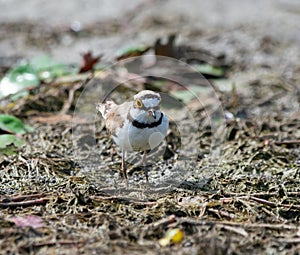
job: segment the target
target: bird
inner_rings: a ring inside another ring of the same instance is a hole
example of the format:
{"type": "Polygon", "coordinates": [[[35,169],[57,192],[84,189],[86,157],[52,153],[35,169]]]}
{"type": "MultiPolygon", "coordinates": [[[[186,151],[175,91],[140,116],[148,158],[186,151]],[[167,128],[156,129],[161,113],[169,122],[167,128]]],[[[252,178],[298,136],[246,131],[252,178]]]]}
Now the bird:
{"type": "Polygon", "coordinates": [[[135,151],[139,151],[143,152],[142,163],[146,179],[146,183],[149,184],[149,179],[147,169],[147,151],[154,149],[164,140],[167,134],[169,123],[167,116],[160,110],[161,98],[159,93],[149,90],[143,90],[133,96],[133,100],[125,102],[119,105],[109,98],[102,103],[97,103],[96,108],[101,114],[105,122],[105,126],[115,143],[119,146],[122,151],[122,161],[121,168],[126,186],[127,188],[128,186],[126,159],[127,152],[135,151]]]}

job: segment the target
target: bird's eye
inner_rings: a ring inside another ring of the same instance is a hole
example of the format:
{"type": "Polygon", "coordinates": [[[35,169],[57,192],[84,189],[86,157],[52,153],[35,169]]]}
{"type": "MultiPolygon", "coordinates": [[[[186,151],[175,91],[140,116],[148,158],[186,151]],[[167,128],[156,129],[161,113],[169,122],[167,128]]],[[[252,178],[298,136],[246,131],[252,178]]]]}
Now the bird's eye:
{"type": "Polygon", "coordinates": [[[140,99],[136,99],[135,104],[137,108],[142,108],[143,106],[143,104],[141,100],[140,99]]]}

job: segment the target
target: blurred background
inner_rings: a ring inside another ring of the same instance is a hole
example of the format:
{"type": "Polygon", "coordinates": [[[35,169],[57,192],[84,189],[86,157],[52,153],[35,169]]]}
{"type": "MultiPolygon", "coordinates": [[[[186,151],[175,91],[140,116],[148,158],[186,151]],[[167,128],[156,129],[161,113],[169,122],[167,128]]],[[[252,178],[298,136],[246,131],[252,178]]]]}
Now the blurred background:
{"type": "Polygon", "coordinates": [[[185,1],[183,5],[181,0],[133,0],[129,2],[122,0],[93,0],[87,1],[83,0],[63,1],[29,0],[25,1],[13,0],[0,0],[0,66],[10,66],[17,58],[31,58],[38,55],[49,54],[58,60],[68,63],[78,63],[81,58],[80,54],[89,50],[97,54],[104,54],[103,60],[113,60],[120,48],[132,46],[153,44],[157,38],[176,32],[179,36],[177,42],[200,47],[212,51],[222,51],[234,58],[239,56],[246,57],[257,63],[263,62],[268,65],[281,65],[283,61],[299,65],[300,17],[300,2],[295,0],[259,0],[247,1],[231,0],[225,1],[219,0],[207,1],[195,0],[185,1]],[[255,54],[259,48],[266,47],[267,51],[273,50],[276,45],[276,53],[271,57],[261,54],[255,54]],[[279,59],[275,55],[280,55],[279,59]]]}

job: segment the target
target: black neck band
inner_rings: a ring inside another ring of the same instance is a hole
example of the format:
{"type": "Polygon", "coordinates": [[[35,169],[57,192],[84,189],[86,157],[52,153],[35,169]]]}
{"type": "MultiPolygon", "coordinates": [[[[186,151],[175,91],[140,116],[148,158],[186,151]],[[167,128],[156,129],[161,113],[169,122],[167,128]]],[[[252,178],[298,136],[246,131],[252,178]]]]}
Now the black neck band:
{"type": "Polygon", "coordinates": [[[137,120],[133,119],[131,115],[130,114],[129,112],[128,114],[128,118],[131,123],[132,121],[132,125],[137,128],[141,129],[148,128],[153,128],[159,126],[162,122],[163,117],[163,113],[161,113],[161,115],[158,121],[150,123],[146,123],[138,122],[137,120]]]}

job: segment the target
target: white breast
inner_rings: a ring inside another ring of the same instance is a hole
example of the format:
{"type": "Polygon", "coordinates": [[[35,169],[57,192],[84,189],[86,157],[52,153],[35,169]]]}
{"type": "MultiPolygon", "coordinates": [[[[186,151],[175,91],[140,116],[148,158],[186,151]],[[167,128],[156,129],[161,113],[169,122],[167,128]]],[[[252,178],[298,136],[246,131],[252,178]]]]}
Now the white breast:
{"type": "Polygon", "coordinates": [[[117,137],[113,137],[115,142],[124,150],[129,151],[140,151],[145,150],[152,149],[158,146],[163,140],[166,136],[169,124],[167,119],[164,114],[162,122],[159,126],[151,128],[137,128],[132,125],[133,124],[126,120],[123,127],[116,130],[117,137]]]}

